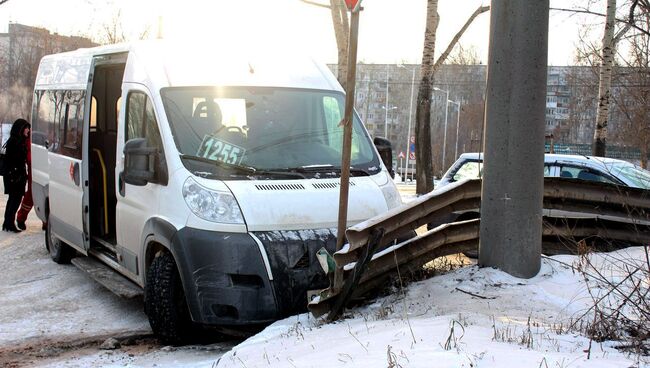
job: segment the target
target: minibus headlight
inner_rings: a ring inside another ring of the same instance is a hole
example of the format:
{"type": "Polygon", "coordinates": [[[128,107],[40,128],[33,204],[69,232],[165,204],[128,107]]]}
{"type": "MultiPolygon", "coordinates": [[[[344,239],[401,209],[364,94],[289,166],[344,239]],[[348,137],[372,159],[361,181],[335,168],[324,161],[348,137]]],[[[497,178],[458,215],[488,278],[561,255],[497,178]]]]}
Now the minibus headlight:
{"type": "Polygon", "coordinates": [[[244,224],[242,213],[234,197],[230,192],[210,190],[203,187],[190,177],[186,181],[183,186],[183,196],[190,210],[197,216],[205,220],[219,223],[244,224]]]}

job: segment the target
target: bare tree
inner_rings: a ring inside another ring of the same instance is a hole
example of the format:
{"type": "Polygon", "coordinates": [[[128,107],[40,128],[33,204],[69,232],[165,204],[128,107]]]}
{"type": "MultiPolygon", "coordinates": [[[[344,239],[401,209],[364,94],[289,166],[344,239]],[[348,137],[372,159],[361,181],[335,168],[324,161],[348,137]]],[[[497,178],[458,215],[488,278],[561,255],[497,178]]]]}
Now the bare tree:
{"type": "Polygon", "coordinates": [[[44,55],[55,52],[56,46],[50,37],[47,30],[35,28],[25,32],[11,32],[9,38],[9,45],[5,59],[5,69],[0,77],[3,86],[7,86],[0,93],[0,119],[6,121],[13,120],[17,117],[28,117],[31,109],[31,95],[35,80],[39,62],[44,55]]]}
{"type": "Polygon", "coordinates": [[[433,169],[432,162],[430,116],[432,87],[434,75],[434,57],[436,33],[440,18],[437,10],[438,6],[438,0],[427,0],[427,14],[423,53],[421,65],[421,80],[419,87],[417,100],[415,132],[416,140],[416,145],[415,149],[418,162],[416,169],[416,194],[423,194],[433,190],[433,169]]]}
{"type": "Polygon", "coordinates": [[[346,90],[347,74],[348,54],[349,22],[347,10],[344,0],[329,0],[329,5],[309,0],[300,0],[304,3],[324,8],[329,9],[331,13],[331,17],[337,45],[337,54],[338,58],[337,67],[337,78],[344,90],[346,90]]]}
{"type": "MultiPolygon", "coordinates": [[[[625,39],[629,47],[629,51],[627,57],[620,57],[622,65],[615,74],[616,92],[613,96],[619,125],[613,138],[619,143],[637,148],[640,153],[641,166],[648,168],[648,157],[650,146],[650,36],[637,30],[632,30],[631,35],[625,39]]],[[[650,27],[650,14],[646,13],[639,21],[645,28],[650,27]]]]}
{"type": "Polygon", "coordinates": [[[606,14],[599,13],[592,11],[589,7],[581,9],[575,9],[553,8],[555,10],[596,15],[605,17],[605,26],[600,51],[599,91],[596,124],[594,132],[594,138],[592,146],[592,153],[596,156],[605,156],[607,141],[611,92],[612,69],[614,65],[617,45],[622,38],[631,28],[650,36],[648,27],[642,28],[637,25],[635,16],[637,8],[642,10],[642,16],[647,16],[649,5],[648,0],[629,0],[626,4],[629,8],[626,19],[621,20],[616,18],[616,0],[607,0],[607,9],[606,14]],[[617,32],[615,29],[617,23],[622,24],[621,28],[617,32]]]}
{"type": "MultiPolygon", "coordinates": [[[[466,30],[478,15],[489,10],[489,6],[479,6],[456,34],[438,60],[434,60],[435,42],[435,36],[439,18],[437,11],[438,0],[427,0],[427,17],[424,46],[421,70],[421,81],[419,85],[416,114],[415,134],[417,138],[416,147],[416,152],[419,162],[416,168],[416,176],[417,182],[416,193],[421,194],[431,191],[433,187],[433,175],[430,120],[431,100],[431,92],[435,71],[442,65],[466,30]]],[[[349,28],[346,8],[343,0],[329,0],[329,5],[311,0],[300,0],[304,3],[330,9],[338,48],[338,80],[345,89],[345,85],[347,65],[347,47],[349,28]]]]}
{"type": "MultiPolygon", "coordinates": [[[[648,85],[644,78],[648,74],[647,50],[644,46],[650,38],[650,24],[648,20],[650,9],[649,0],[627,0],[619,9],[625,10],[626,18],[615,18],[616,24],[621,25],[616,33],[612,29],[608,30],[614,34],[612,40],[614,47],[607,50],[609,61],[604,61],[605,51],[602,45],[595,43],[586,36],[593,27],[584,26],[576,49],[577,63],[598,68],[599,94],[597,110],[597,125],[594,131],[594,140],[591,151],[596,155],[605,155],[611,116],[613,122],[611,137],[615,143],[638,148],[641,152],[641,162],[646,165],[649,140],[646,133],[648,123],[643,117],[649,107],[645,96],[644,86],[648,85]],[[630,50],[627,54],[621,54],[618,49],[630,50]]],[[[588,7],[574,11],[604,17],[607,15],[591,11],[588,7]]],[[[556,9],[564,11],[571,11],[571,9],[556,9]]]]}
{"type": "MultiPolygon", "coordinates": [[[[131,37],[125,33],[123,17],[121,9],[118,9],[112,16],[111,18],[102,24],[102,33],[99,37],[102,44],[114,44],[129,41],[131,37]]],[[[135,37],[138,39],[143,39],[147,38],[151,27],[151,25],[145,24],[140,32],[135,37]]]]}
{"type": "Polygon", "coordinates": [[[10,0],[0,0],[0,5],[2,5],[10,0]]]}
{"type": "Polygon", "coordinates": [[[596,126],[594,134],[594,140],[592,148],[592,154],[596,156],[605,156],[606,151],[607,129],[609,117],[609,113],[611,90],[611,82],[612,70],[616,48],[616,41],[614,36],[615,26],[616,0],[608,0],[605,27],[602,43],[602,61],[599,74],[599,84],[598,107],[596,126]]]}
{"type": "Polygon", "coordinates": [[[433,190],[433,172],[430,118],[431,120],[431,97],[435,71],[442,65],[467,28],[478,15],[489,10],[488,6],[481,6],[472,14],[461,28],[435,63],[434,58],[436,31],[440,18],[437,11],[438,0],[427,0],[427,15],[423,53],[421,68],[421,81],[419,85],[417,103],[415,133],[416,137],[416,155],[418,162],[416,169],[416,194],[423,194],[433,190]]]}

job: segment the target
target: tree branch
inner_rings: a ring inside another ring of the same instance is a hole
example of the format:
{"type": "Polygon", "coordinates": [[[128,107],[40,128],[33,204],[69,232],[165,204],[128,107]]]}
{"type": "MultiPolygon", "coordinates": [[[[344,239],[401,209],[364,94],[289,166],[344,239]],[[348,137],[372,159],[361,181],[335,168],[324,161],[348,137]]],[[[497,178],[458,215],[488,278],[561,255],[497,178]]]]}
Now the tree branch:
{"type": "Polygon", "coordinates": [[[477,16],[481,14],[490,10],[490,6],[479,6],[474,12],[468,19],[461,29],[457,32],[453,39],[451,40],[446,49],[440,56],[433,66],[434,73],[438,69],[441,64],[445,61],[451,52],[454,47],[462,36],[463,34],[477,16]]]}
{"type": "Polygon", "coordinates": [[[639,0],[634,0],[630,8],[628,19],[628,21],[625,25],[614,37],[613,41],[614,43],[618,43],[622,37],[631,27],[631,26],[635,24],[634,13],[634,11],[637,5],[639,0]]]}
{"type": "MultiPolygon", "coordinates": [[[[576,13],[580,13],[594,15],[603,17],[607,17],[605,14],[592,11],[588,10],[575,9],[559,8],[550,8],[550,10],[567,12],[576,13]]],[[[635,24],[631,23],[627,20],[617,18],[616,21],[620,23],[626,24],[644,34],[650,36],[650,31],[639,27],[635,24]]],[[[635,0],[635,5],[637,1],[635,0]]]]}
{"type": "MultiPolygon", "coordinates": [[[[323,4],[308,0],[299,0],[302,2],[307,4],[312,5],[329,9],[331,9],[329,5],[323,4]]],[[[7,1],[9,0],[5,0],[3,1],[7,1]]]]}

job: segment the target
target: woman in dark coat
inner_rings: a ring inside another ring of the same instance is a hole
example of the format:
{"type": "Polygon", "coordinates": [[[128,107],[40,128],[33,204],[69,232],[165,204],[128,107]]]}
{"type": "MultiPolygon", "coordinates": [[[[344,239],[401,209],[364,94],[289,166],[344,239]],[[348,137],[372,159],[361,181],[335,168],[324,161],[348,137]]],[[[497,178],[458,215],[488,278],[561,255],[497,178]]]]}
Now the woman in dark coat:
{"type": "Polygon", "coordinates": [[[3,231],[20,232],[15,223],[15,216],[25,192],[27,180],[27,149],[25,143],[29,138],[31,125],[24,119],[17,119],[12,126],[10,137],[7,141],[5,148],[4,167],[5,173],[3,177],[4,187],[5,192],[8,196],[2,228],[3,231]]]}

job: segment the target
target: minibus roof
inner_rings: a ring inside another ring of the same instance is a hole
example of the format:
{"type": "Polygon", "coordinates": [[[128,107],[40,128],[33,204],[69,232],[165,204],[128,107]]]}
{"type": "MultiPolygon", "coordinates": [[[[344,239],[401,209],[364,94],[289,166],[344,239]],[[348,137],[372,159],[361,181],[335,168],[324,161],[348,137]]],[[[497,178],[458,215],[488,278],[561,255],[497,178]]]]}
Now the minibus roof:
{"type": "Polygon", "coordinates": [[[268,47],[260,47],[248,52],[246,45],[230,46],[206,42],[176,42],[161,40],[153,40],[81,49],[69,52],[45,56],[41,61],[36,80],[36,89],[86,89],[92,59],[97,56],[128,52],[129,55],[123,81],[143,84],[156,91],[166,87],[201,86],[255,86],[296,88],[343,91],[337,80],[326,66],[294,51],[268,47]]]}

